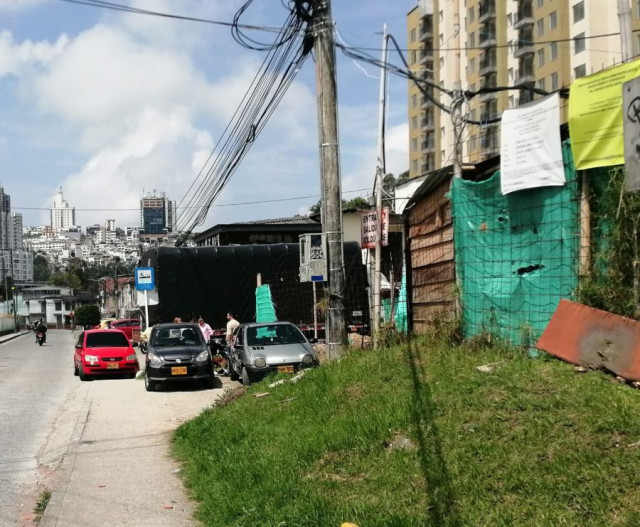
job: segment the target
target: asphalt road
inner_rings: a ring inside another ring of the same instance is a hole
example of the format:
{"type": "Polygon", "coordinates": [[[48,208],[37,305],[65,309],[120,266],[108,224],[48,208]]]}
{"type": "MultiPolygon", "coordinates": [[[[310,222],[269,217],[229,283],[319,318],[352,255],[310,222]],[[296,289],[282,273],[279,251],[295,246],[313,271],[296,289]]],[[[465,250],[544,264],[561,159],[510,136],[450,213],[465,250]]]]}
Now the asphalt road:
{"type": "Polygon", "coordinates": [[[50,331],[47,344],[41,347],[36,344],[34,334],[30,333],[0,344],[0,444],[2,448],[0,459],[0,525],[22,525],[20,517],[33,511],[34,501],[42,490],[51,469],[60,461],[63,451],[49,442],[59,421],[60,413],[78,387],[72,371],[68,350],[72,341],[69,333],[50,331]]]}
{"type": "Polygon", "coordinates": [[[36,345],[31,334],[0,344],[0,446],[0,526],[32,526],[34,505],[45,489],[53,493],[39,526],[43,527],[112,526],[173,526],[180,527],[196,525],[192,517],[194,506],[187,497],[179,477],[179,466],[169,457],[169,444],[172,431],[181,423],[213,405],[225,387],[236,385],[225,378],[219,379],[214,390],[178,385],[147,394],[142,380],[115,377],[83,382],[73,375],[72,359],[74,338],[72,332],[49,330],[47,344],[42,347],[36,345]]]}

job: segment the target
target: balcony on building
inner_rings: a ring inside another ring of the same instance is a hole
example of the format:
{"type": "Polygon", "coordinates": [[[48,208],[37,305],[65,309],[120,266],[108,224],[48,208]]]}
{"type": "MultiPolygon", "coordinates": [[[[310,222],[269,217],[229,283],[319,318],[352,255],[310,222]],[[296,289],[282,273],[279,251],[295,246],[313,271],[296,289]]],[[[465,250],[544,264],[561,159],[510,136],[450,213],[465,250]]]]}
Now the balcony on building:
{"type": "Polygon", "coordinates": [[[425,48],[421,49],[420,52],[419,57],[418,64],[423,65],[430,63],[433,63],[434,56],[433,49],[425,47],[425,48]]]}
{"type": "Polygon", "coordinates": [[[482,23],[488,20],[496,17],[496,9],[495,0],[481,0],[479,6],[479,11],[478,22],[482,23]]]}
{"type": "Polygon", "coordinates": [[[433,137],[430,138],[422,140],[420,144],[422,153],[423,152],[433,152],[435,147],[435,142],[433,138],[433,137]]]}
{"type": "Polygon", "coordinates": [[[515,51],[514,52],[514,58],[520,58],[526,55],[533,54],[535,51],[535,47],[532,39],[528,40],[529,39],[519,39],[517,42],[515,51]]]}
{"type": "Polygon", "coordinates": [[[423,131],[427,131],[432,130],[436,127],[435,126],[433,118],[429,118],[428,116],[423,116],[420,123],[421,125],[421,130],[423,131]]]}
{"type": "Polygon", "coordinates": [[[484,48],[495,47],[497,44],[497,39],[496,34],[495,27],[489,28],[485,26],[484,30],[481,30],[480,35],[479,44],[478,44],[480,48],[484,48]]]}
{"type": "Polygon", "coordinates": [[[486,159],[494,156],[500,154],[500,144],[499,123],[494,123],[496,124],[487,125],[484,130],[481,140],[481,154],[485,160],[486,159]]]}
{"type": "Polygon", "coordinates": [[[433,171],[435,168],[435,161],[433,155],[426,155],[422,160],[422,162],[420,166],[421,170],[421,174],[422,174],[433,171]]]}
{"type": "MultiPolygon", "coordinates": [[[[519,105],[525,104],[534,101],[534,94],[533,90],[529,89],[521,89],[519,92],[519,105]]],[[[531,83],[526,83],[521,85],[522,87],[533,88],[536,86],[532,81],[531,83]]]]}
{"type": "Polygon", "coordinates": [[[428,16],[423,19],[420,25],[419,32],[419,39],[421,42],[429,40],[433,38],[433,23],[432,16],[428,16]]]}
{"type": "Polygon", "coordinates": [[[485,51],[481,59],[479,67],[479,75],[483,76],[487,74],[497,72],[497,57],[495,48],[491,48],[485,51]]]}
{"type": "Polygon", "coordinates": [[[430,86],[421,90],[422,95],[421,100],[421,109],[427,109],[433,105],[432,99],[434,98],[434,88],[430,86]]]}
{"type": "Polygon", "coordinates": [[[534,69],[532,65],[529,65],[525,67],[521,66],[518,71],[518,74],[516,78],[516,85],[523,85],[534,84],[536,79],[535,77],[535,73],[534,69]]]}
{"type": "MultiPolygon", "coordinates": [[[[483,78],[481,89],[491,89],[497,87],[497,74],[493,73],[494,74],[490,74],[483,78]]],[[[478,97],[480,102],[488,103],[497,97],[497,92],[492,91],[490,92],[481,92],[478,97]]]]}
{"type": "Polygon", "coordinates": [[[520,2],[516,13],[516,17],[513,25],[514,29],[518,30],[530,25],[533,25],[535,21],[533,14],[533,8],[531,0],[525,0],[520,2]]]}

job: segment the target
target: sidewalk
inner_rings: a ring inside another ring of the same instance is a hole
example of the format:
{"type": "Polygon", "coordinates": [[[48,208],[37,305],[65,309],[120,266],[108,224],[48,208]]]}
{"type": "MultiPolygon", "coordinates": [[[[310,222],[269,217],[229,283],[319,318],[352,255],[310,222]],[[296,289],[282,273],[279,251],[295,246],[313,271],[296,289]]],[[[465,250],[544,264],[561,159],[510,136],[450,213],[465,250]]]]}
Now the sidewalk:
{"type": "Polygon", "coordinates": [[[199,524],[193,519],[194,505],[187,497],[179,475],[179,466],[169,455],[171,433],[183,422],[196,416],[204,409],[212,406],[222,394],[224,388],[238,384],[226,378],[217,378],[217,389],[209,390],[179,388],[150,393],[146,392],[142,380],[120,379],[106,379],[80,384],[75,413],[77,418],[50,501],[39,527],[101,527],[105,526],[168,527],[193,527],[199,524]]]}
{"type": "Polygon", "coordinates": [[[32,333],[31,331],[27,330],[20,330],[17,332],[8,334],[0,336],[0,344],[14,339],[27,334],[32,333]]]}

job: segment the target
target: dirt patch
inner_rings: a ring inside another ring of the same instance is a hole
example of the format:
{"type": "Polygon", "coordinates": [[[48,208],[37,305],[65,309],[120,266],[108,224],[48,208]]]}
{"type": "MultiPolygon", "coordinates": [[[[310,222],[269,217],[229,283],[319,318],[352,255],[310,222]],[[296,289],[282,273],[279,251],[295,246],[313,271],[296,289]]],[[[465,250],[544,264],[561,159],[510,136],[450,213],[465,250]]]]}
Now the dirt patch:
{"type": "Polygon", "coordinates": [[[215,406],[220,407],[230,404],[245,394],[246,390],[245,386],[240,386],[232,388],[227,388],[220,397],[216,400],[215,406]]]}

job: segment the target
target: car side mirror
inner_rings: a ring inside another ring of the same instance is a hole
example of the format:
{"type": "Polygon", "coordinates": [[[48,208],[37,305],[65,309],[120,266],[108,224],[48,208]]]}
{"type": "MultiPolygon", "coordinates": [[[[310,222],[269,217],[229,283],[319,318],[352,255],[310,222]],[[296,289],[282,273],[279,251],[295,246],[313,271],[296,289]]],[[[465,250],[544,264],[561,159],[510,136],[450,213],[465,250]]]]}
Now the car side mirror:
{"type": "Polygon", "coordinates": [[[76,344],[75,347],[77,349],[82,349],[82,345],[80,344],[76,344]]]}

